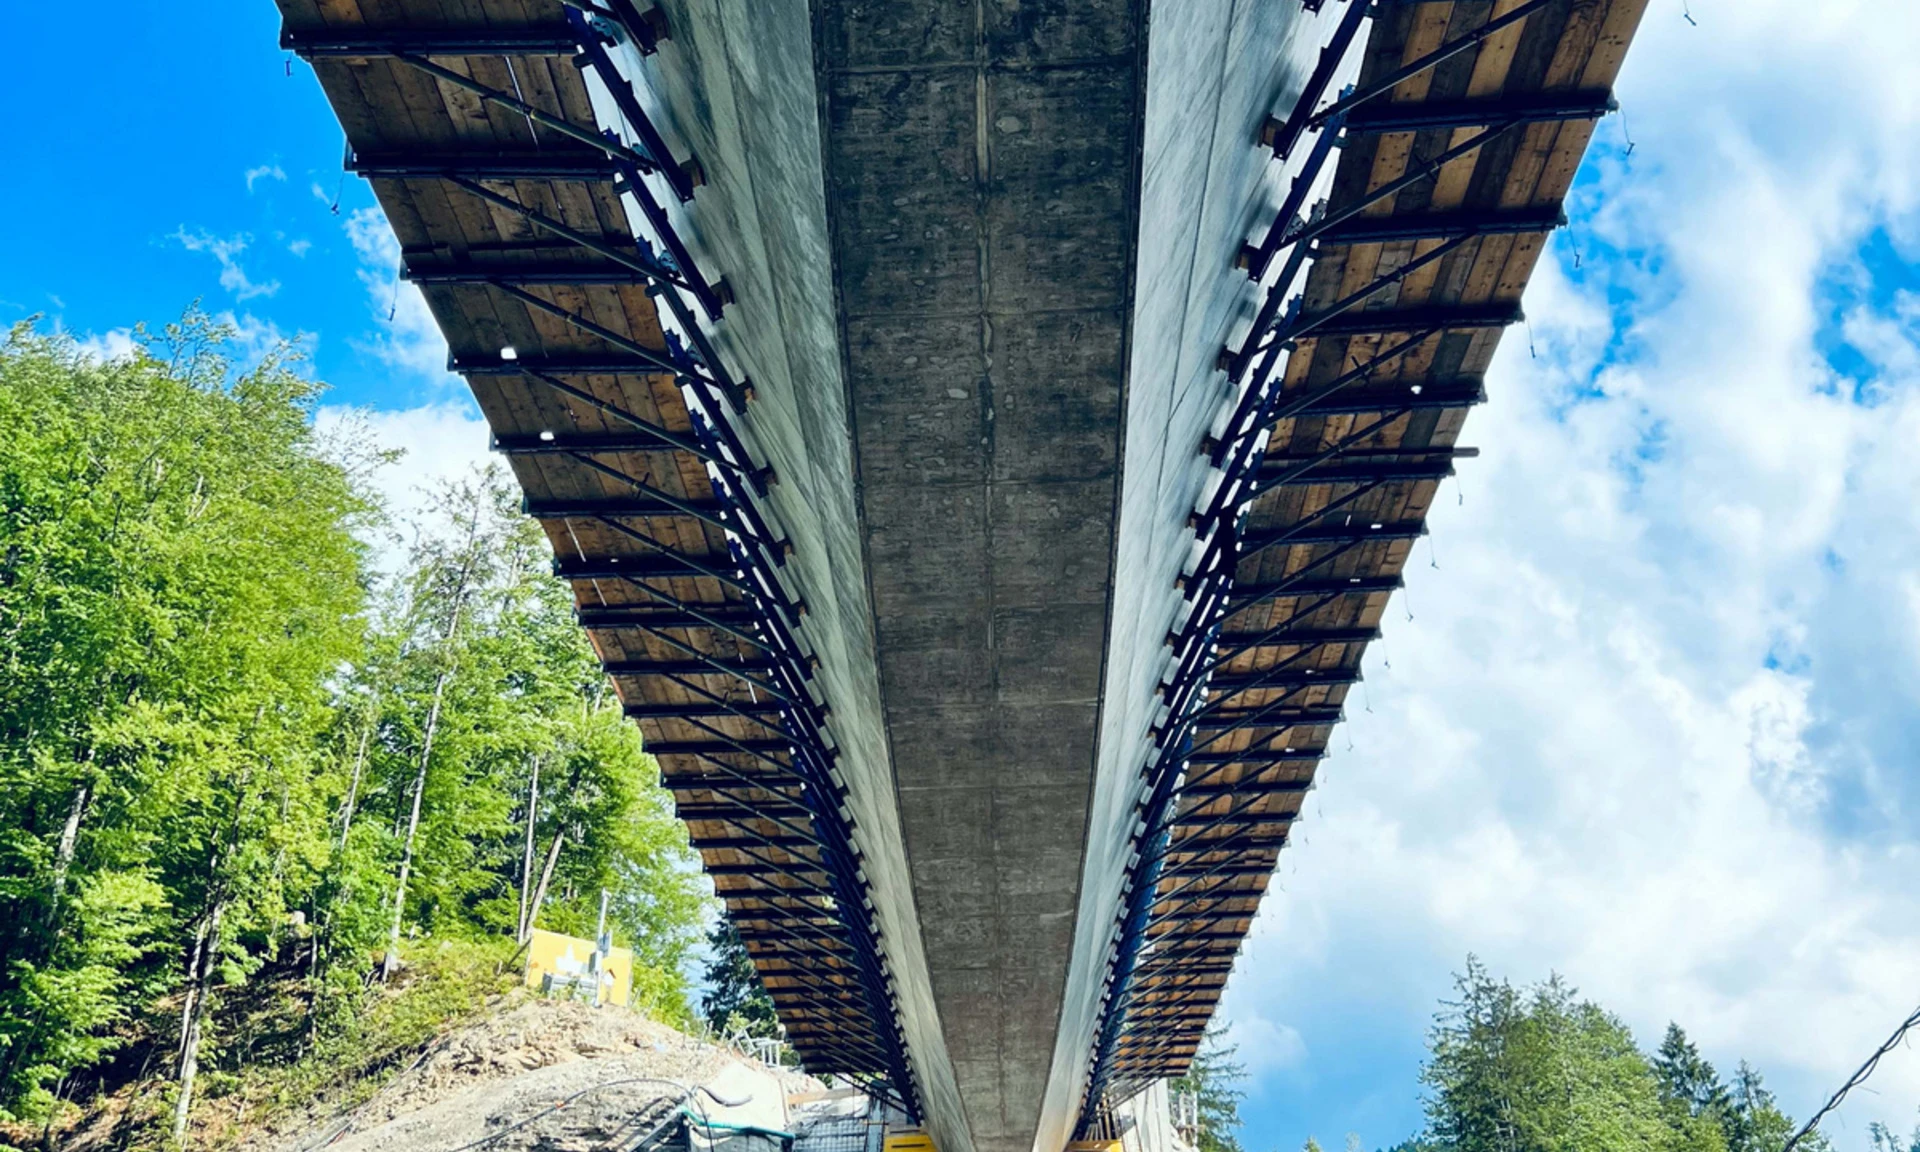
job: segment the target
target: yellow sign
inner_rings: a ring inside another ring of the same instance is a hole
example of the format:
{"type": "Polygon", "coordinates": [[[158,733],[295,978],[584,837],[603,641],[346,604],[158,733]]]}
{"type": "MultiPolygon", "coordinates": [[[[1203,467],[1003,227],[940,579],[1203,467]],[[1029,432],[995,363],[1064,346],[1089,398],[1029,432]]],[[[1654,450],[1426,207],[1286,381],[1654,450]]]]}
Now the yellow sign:
{"type": "Polygon", "coordinates": [[[595,949],[592,941],[535,928],[529,947],[524,979],[525,985],[544,993],[593,1002],[596,984],[599,990],[598,1003],[627,1006],[631,992],[633,965],[631,948],[612,947],[596,973],[595,949]]]}
{"type": "Polygon", "coordinates": [[[923,1131],[914,1129],[889,1129],[884,1136],[884,1152],[938,1152],[930,1136],[923,1131]]]}

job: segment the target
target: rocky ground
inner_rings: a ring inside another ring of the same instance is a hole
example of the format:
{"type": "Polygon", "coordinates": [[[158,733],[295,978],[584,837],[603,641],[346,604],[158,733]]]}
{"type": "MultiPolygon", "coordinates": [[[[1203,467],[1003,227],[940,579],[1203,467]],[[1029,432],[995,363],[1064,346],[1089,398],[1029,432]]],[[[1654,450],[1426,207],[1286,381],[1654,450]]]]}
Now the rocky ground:
{"type": "Polygon", "coordinates": [[[789,1070],[766,1069],[725,1048],[699,1041],[632,1013],[569,1003],[527,1000],[430,1045],[420,1060],[369,1100],[344,1115],[313,1111],[284,1120],[242,1144],[244,1152],[363,1152],[406,1149],[412,1152],[613,1152],[634,1147],[690,1088],[712,1081],[733,1064],[747,1064],[774,1074],[774,1091],[799,1092],[819,1089],[819,1083],[789,1070]]]}

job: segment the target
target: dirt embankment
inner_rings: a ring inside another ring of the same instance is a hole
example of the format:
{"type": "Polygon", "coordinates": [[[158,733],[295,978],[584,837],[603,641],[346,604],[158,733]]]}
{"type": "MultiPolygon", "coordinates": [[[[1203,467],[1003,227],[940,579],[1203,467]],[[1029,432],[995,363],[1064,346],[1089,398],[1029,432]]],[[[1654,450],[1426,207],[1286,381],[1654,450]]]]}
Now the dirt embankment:
{"type": "Polygon", "coordinates": [[[344,1115],[317,1108],[280,1120],[239,1145],[243,1152],[363,1152],[404,1148],[414,1152],[447,1152],[477,1144],[488,1152],[583,1152],[631,1147],[692,1087],[711,1082],[732,1064],[746,1064],[771,1074],[770,1091],[797,1092],[819,1088],[818,1082],[790,1070],[769,1068],[631,1013],[576,1004],[527,1000],[434,1042],[415,1065],[396,1077],[375,1096],[344,1115]]]}

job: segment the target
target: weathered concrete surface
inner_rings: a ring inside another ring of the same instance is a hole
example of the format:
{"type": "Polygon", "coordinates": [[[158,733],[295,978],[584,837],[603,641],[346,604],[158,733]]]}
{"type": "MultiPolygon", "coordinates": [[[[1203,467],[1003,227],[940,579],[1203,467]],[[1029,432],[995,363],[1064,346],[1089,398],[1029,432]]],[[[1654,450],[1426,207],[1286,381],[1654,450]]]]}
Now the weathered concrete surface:
{"type": "Polygon", "coordinates": [[[1092,781],[1114,547],[1137,200],[1142,5],[1132,0],[1039,0],[957,3],[920,0],[820,0],[821,56],[829,203],[888,733],[927,965],[972,1142],[982,1152],[1027,1152],[1033,1145],[1067,983],[1092,781]]]}
{"type": "Polygon", "coordinates": [[[1154,0],[1147,62],[1141,203],[1125,420],[1125,466],[1116,548],[1123,560],[1115,573],[1098,756],[1070,973],[1036,1147],[1048,1151],[1062,1147],[1079,1112],[1096,1036],[1102,983],[1115,941],[1124,870],[1136,824],[1160,682],[1169,671],[1165,640],[1181,607],[1175,579],[1189,560],[1194,537],[1186,524],[1209,476],[1199,443],[1232,400],[1232,385],[1214,364],[1220,348],[1241,343],[1258,301],[1252,285],[1233,265],[1239,247],[1270,221],[1293,173],[1273,163],[1271,152],[1253,145],[1268,113],[1292,107],[1339,6],[1316,18],[1291,0],[1227,3],[1216,0],[1154,0]]]}
{"type": "Polygon", "coordinates": [[[1058,1152],[1079,1110],[1139,785],[1146,731],[1188,539],[1184,521],[1206,476],[1193,450],[1226,398],[1213,353],[1247,321],[1249,289],[1230,263],[1277,178],[1251,143],[1261,117],[1297,89],[1310,36],[1294,0],[1155,0],[1119,0],[815,0],[812,11],[777,0],[664,0],[675,36],[646,67],[664,111],[710,178],[690,209],[689,228],[739,296],[724,328],[729,352],[758,388],[748,426],[781,477],[772,506],[797,545],[791,576],[812,609],[804,633],[818,651],[881,935],[930,1125],[944,1152],[1058,1152]]]}
{"type": "Polygon", "coordinates": [[[644,77],[680,156],[697,156],[709,181],[688,208],[682,236],[691,236],[703,268],[724,276],[737,296],[718,335],[734,367],[754,382],[756,395],[743,426],[779,477],[769,496],[770,510],[796,546],[786,574],[810,609],[801,633],[820,661],[818,679],[833,710],[831,723],[880,938],[922,1099],[948,1152],[970,1152],[925,959],[883,726],[872,611],[865,579],[848,404],[830,258],[812,25],[805,5],[778,0],[660,0],[674,33],[653,59],[628,59],[627,75],[644,77]]]}

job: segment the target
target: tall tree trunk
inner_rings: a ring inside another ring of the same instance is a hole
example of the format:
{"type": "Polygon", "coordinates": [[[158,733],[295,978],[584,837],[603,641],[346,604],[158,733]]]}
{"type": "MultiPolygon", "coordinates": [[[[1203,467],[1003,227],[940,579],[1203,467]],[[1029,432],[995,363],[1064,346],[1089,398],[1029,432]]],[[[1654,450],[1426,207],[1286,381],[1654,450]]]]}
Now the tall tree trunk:
{"type": "Polygon", "coordinates": [[[179,1091],[175,1107],[172,1134],[175,1143],[179,1144],[185,1136],[195,1080],[206,1002],[215,960],[218,953],[221,925],[227,902],[224,895],[215,899],[209,913],[203,946],[196,951],[197,971],[192,974],[188,996],[182,1019],[182,1039],[177,1072],[179,1091]]]}
{"type": "Polygon", "coordinates": [[[399,966],[399,944],[404,915],[407,886],[410,876],[430,758],[446,685],[452,674],[451,667],[437,677],[423,736],[422,746],[414,786],[400,869],[397,880],[388,945],[381,967],[381,980],[389,980],[399,966]]]}
{"type": "Polygon", "coordinates": [[[76,789],[57,847],[53,870],[51,892],[46,919],[46,927],[50,930],[55,926],[67,884],[69,872],[76,853],[78,833],[91,792],[89,782],[83,781],[76,789]]]}
{"type": "Polygon", "coordinates": [[[388,946],[379,972],[382,980],[390,979],[399,966],[399,943],[405,908],[406,890],[410,875],[431,751],[447,684],[454,671],[452,644],[456,636],[478,560],[475,549],[479,531],[480,510],[474,507],[469,520],[466,550],[452,594],[447,623],[440,641],[448,648],[448,664],[437,677],[425,727],[403,849],[402,863],[397,880],[388,946]]]}
{"type": "Polygon", "coordinates": [[[527,939],[529,908],[534,866],[540,765],[540,758],[536,756],[532,758],[522,875],[520,889],[520,907],[516,933],[516,942],[527,939]]]}
{"type": "Polygon", "coordinates": [[[564,839],[564,832],[557,831],[550,846],[540,879],[528,911],[519,943],[524,944],[530,939],[536,923],[539,910],[544,902],[564,839]]]}
{"type": "Polygon", "coordinates": [[[183,1017],[179,1040],[176,1046],[176,1064],[185,1047],[188,1034],[186,1020],[194,1011],[199,989],[196,979],[201,968],[203,955],[207,945],[209,918],[202,918],[196,931],[193,949],[190,953],[187,969],[187,985],[182,1011],[183,1017]]]}
{"type": "Polygon", "coordinates": [[[363,727],[356,756],[348,794],[344,802],[339,850],[343,854],[346,848],[355,810],[357,795],[362,779],[370,738],[374,724],[371,717],[363,727]]]}

